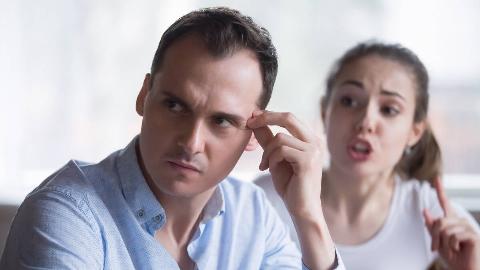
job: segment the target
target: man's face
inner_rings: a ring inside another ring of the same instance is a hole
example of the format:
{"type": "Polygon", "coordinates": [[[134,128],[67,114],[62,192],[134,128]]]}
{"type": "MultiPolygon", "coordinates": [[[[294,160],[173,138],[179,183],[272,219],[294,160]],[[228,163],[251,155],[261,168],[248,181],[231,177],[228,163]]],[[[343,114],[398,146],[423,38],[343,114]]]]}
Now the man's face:
{"type": "Polygon", "coordinates": [[[213,190],[216,185],[228,175],[249,143],[253,133],[246,129],[246,121],[258,107],[257,103],[262,91],[262,79],[259,63],[253,52],[245,49],[237,51],[233,55],[220,58],[212,57],[203,43],[194,34],[178,40],[167,49],[161,68],[153,77],[147,74],[137,100],[137,111],[143,118],[139,146],[144,173],[150,186],[157,195],[161,195],[190,198],[213,190]]]}

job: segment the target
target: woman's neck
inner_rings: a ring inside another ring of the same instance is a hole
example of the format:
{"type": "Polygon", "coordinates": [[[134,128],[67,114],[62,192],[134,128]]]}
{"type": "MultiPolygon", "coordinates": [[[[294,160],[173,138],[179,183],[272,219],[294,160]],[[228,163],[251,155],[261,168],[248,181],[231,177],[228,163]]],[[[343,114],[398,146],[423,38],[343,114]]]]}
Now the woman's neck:
{"type": "Polygon", "coordinates": [[[331,206],[337,206],[345,204],[355,206],[355,205],[360,206],[371,201],[376,201],[381,200],[386,197],[390,199],[393,194],[394,184],[395,183],[393,171],[387,171],[366,175],[358,175],[344,171],[335,167],[332,164],[332,167],[325,171],[322,183],[322,197],[323,201],[331,206]]]}
{"type": "Polygon", "coordinates": [[[335,243],[354,244],[363,242],[369,239],[382,227],[388,215],[394,192],[395,183],[392,171],[368,175],[355,175],[338,169],[333,166],[325,171],[322,183],[322,202],[327,222],[330,228],[334,228],[332,232],[335,243]]]}

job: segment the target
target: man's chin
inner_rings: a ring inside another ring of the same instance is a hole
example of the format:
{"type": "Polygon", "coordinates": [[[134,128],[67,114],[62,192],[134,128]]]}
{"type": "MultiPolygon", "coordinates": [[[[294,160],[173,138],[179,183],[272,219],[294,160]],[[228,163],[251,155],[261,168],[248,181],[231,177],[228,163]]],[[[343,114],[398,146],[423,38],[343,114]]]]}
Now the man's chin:
{"type": "Polygon", "coordinates": [[[155,187],[151,190],[156,190],[169,196],[182,197],[188,198],[189,197],[193,197],[206,191],[211,189],[213,186],[206,186],[207,181],[203,179],[202,175],[197,173],[191,174],[186,175],[181,173],[169,171],[168,173],[164,173],[158,176],[154,181],[154,185],[155,187]]]}
{"type": "Polygon", "coordinates": [[[160,192],[170,197],[175,197],[181,199],[192,199],[199,196],[203,194],[209,193],[215,186],[208,187],[204,186],[200,186],[189,183],[182,181],[174,181],[173,183],[169,183],[169,185],[163,185],[160,192]]]}

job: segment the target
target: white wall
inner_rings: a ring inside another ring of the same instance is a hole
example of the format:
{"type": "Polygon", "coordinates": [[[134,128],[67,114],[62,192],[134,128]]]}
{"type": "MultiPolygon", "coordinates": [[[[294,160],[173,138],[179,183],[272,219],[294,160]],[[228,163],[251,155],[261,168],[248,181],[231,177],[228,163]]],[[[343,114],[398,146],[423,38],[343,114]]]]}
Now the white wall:
{"type": "MultiPolygon", "coordinates": [[[[479,133],[480,113],[480,40],[478,29],[480,23],[480,4],[479,0],[369,1],[344,0],[338,1],[203,1],[51,0],[0,0],[0,201],[20,202],[27,192],[48,175],[72,158],[96,162],[113,151],[126,145],[139,129],[140,119],[134,111],[135,98],[152,58],[161,34],[175,19],[193,9],[206,6],[223,5],[239,9],[270,30],[280,55],[280,70],[274,94],[269,108],[273,110],[292,111],[305,121],[316,127],[318,119],[318,100],[323,90],[323,79],[332,62],[356,42],[371,38],[402,43],[415,51],[426,64],[432,76],[432,120],[445,154],[446,173],[479,175],[480,146],[479,133]]],[[[250,179],[255,175],[260,153],[256,152],[244,156],[233,173],[250,179]]]]}

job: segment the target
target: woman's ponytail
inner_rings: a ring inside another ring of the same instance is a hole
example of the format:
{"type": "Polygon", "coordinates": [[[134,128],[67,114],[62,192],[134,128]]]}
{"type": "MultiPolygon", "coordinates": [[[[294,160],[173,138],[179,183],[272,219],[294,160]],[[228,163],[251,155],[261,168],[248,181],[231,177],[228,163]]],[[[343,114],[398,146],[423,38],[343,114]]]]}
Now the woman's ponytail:
{"type": "Polygon", "coordinates": [[[396,167],[396,171],[403,177],[407,179],[411,179],[426,180],[430,182],[435,178],[441,175],[442,169],[442,160],[440,147],[432,131],[431,127],[428,124],[420,140],[415,146],[408,150],[406,150],[402,158],[396,167]]]}

